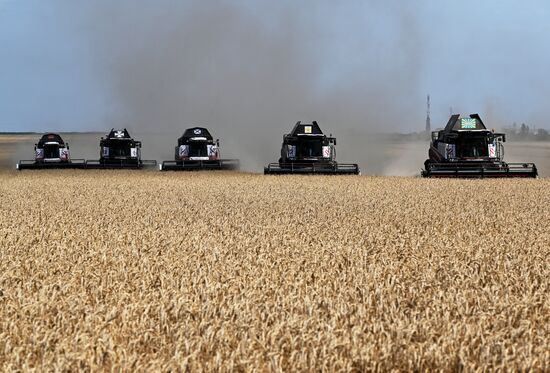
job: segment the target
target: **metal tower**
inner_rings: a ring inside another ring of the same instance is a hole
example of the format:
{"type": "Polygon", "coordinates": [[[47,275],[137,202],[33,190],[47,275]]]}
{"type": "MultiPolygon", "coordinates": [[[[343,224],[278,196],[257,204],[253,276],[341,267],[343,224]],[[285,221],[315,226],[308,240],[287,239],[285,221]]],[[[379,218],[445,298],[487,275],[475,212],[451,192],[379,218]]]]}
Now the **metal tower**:
{"type": "Polygon", "coordinates": [[[427,111],[426,124],[425,131],[428,133],[430,133],[431,129],[430,108],[430,96],[428,93],[427,98],[427,111]]]}

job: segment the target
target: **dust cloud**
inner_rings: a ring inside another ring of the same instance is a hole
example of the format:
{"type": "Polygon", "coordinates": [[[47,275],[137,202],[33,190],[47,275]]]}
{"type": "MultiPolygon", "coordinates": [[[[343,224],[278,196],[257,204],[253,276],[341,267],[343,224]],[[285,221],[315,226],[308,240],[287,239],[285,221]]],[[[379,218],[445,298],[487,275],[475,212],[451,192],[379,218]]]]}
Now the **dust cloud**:
{"type": "Polygon", "coordinates": [[[92,2],[63,2],[56,8],[65,25],[80,42],[88,47],[97,78],[111,100],[110,116],[104,121],[106,127],[126,127],[132,135],[143,140],[143,158],[171,159],[176,140],[186,128],[197,125],[209,128],[214,137],[221,139],[222,157],[239,158],[245,169],[259,171],[265,163],[278,160],[282,134],[289,132],[297,120],[308,121],[317,120],[324,131],[338,137],[339,161],[369,164],[372,156],[384,150],[369,134],[401,129],[405,117],[414,131],[422,126],[422,112],[412,119],[409,114],[422,106],[423,94],[418,89],[421,66],[421,45],[416,23],[406,5],[390,2],[383,6],[375,2],[363,7],[364,14],[351,19],[330,1],[281,2],[185,1],[113,1],[99,0],[92,2]],[[382,36],[375,27],[376,22],[385,22],[393,31],[382,36]],[[348,136],[352,131],[364,139],[358,142],[348,136]],[[372,18],[373,23],[363,21],[372,18]]]}

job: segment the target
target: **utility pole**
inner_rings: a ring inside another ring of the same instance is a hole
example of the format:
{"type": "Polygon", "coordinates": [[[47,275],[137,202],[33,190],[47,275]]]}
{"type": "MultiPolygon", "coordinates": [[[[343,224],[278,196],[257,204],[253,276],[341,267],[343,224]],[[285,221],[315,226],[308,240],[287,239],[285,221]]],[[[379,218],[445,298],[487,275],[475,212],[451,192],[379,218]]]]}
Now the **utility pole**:
{"type": "Polygon", "coordinates": [[[426,121],[425,132],[429,134],[431,130],[431,126],[430,109],[430,96],[428,93],[427,98],[427,114],[426,121]]]}

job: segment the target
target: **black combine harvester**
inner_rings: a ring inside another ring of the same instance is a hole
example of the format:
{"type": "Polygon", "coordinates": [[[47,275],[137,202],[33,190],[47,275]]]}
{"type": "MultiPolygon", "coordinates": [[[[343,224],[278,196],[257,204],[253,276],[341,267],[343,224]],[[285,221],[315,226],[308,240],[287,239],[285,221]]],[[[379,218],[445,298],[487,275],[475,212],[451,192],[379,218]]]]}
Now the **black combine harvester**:
{"type": "Polygon", "coordinates": [[[160,171],[182,171],[205,170],[231,170],[239,168],[239,160],[235,159],[220,159],[220,153],[219,140],[214,141],[213,138],[207,129],[202,127],[194,127],[185,130],[184,134],[178,139],[178,143],[175,149],[175,161],[163,161],[159,166],[160,171]]]}
{"type": "Polygon", "coordinates": [[[141,141],[136,141],[131,137],[126,129],[120,130],[112,129],[108,135],[100,140],[100,160],[89,160],[85,162],[85,168],[92,169],[117,169],[121,168],[138,169],[147,166],[156,166],[156,160],[145,161],[141,159],[141,141]]]}
{"type": "Polygon", "coordinates": [[[63,140],[59,134],[51,133],[47,133],[43,135],[35,146],[35,160],[22,160],[17,163],[16,167],[18,170],[29,169],[42,169],[65,168],[85,168],[85,161],[82,159],[71,159],[70,157],[69,144],[63,140]]]}
{"type": "Polygon", "coordinates": [[[425,177],[484,178],[507,178],[512,177],[535,178],[538,174],[535,164],[531,163],[507,163],[503,161],[504,151],[505,134],[488,130],[478,114],[473,114],[468,118],[462,118],[457,114],[452,116],[443,130],[433,132],[429,151],[429,158],[425,162],[421,175],[425,177]]]}
{"type": "Polygon", "coordinates": [[[328,137],[324,135],[316,121],[309,124],[305,124],[298,121],[290,134],[283,135],[283,141],[281,151],[281,157],[278,163],[271,163],[264,167],[264,174],[331,174],[335,175],[356,174],[360,174],[360,170],[357,164],[341,164],[336,162],[336,155],[335,150],[336,140],[332,135],[328,137]]]}

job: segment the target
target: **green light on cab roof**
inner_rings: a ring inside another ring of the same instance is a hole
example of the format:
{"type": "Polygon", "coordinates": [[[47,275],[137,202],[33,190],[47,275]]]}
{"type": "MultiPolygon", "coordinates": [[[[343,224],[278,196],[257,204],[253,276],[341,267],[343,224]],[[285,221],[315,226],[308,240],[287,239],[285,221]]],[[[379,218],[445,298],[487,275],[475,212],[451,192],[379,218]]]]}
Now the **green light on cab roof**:
{"type": "Polygon", "coordinates": [[[476,129],[477,125],[476,124],[476,119],[472,118],[461,118],[461,129],[476,129]]]}

